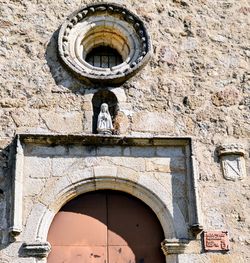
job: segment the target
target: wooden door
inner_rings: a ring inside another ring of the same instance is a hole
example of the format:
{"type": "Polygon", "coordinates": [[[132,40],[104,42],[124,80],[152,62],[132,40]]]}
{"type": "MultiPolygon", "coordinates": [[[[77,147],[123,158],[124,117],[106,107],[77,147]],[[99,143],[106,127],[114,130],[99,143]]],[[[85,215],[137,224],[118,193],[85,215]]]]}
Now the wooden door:
{"type": "Polygon", "coordinates": [[[66,204],[55,217],[51,225],[48,236],[48,240],[52,246],[52,250],[48,258],[48,263],[162,263],[166,261],[160,248],[160,243],[164,238],[162,229],[157,218],[150,208],[139,200],[127,194],[116,191],[96,191],[79,196],[66,204]]]}

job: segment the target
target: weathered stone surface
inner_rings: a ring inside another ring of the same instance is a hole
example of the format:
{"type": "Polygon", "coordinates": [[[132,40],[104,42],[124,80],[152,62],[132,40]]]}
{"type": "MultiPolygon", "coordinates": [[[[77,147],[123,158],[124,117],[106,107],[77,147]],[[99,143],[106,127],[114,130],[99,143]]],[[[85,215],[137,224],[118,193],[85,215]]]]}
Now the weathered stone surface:
{"type": "Polygon", "coordinates": [[[222,91],[218,92],[216,92],[212,97],[212,101],[215,106],[231,106],[236,104],[239,103],[239,93],[236,89],[228,88],[222,91]]]}
{"type": "Polygon", "coordinates": [[[169,113],[145,112],[141,112],[134,114],[132,118],[132,130],[134,131],[155,132],[159,133],[163,132],[164,133],[173,132],[174,128],[174,121],[172,117],[167,114],[169,113]]]}
{"type": "Polygon", "coordinates": [[[77,133],[81,132],[83,128],[82,119],[83,118],[82,114],[81,114],[77,112],[69,112],[59,113],[53,112],[49,112],[47,113],[42,113],[41,116],[49,130],[54,132],[63,133],[77,133]]]}
{"type": "Polygon", "coordinates": [[[68,149],[64,146],[47,146],[27,145],[29,146],[25,147],[25,151],[29,157],[29,154],[36,156],[61,156],[66,154],[67,150],[68,149]]]}
{"type": "Polygon", "coordinates": [[[32,111],[19,109],[15,111],[11,115],[17,127],[24,127],[22,126],[29,127],[34,127],[39,126],[39,116],[38,111],[34,110],[32,111]]]}
{"type": "MultiPolygon", "coordinates": [[[[196,249],[197,254],[190,253],[168,258],[168,262],[194,263],[229,262],[249,263],[249,238],[246,234],[249,229],[249,172],[249,156],[245,157],[247,174],[242,181],[225,181],[215,149],[226,141],[230,143],[242,143],[248,152],[250,144],[249,103],[250,90],[249,65],[250,50],[249,45],[249,3],[244,0],[235,1],[177,0],[170,1],[160,0],[155,1],[135,0],[117,1],[142,18],[152,38],[153,54],[150,63],[138,74],[116,89],[112,87],[112,92],[117,96],[122,116],[118,115],[121,134],[142,133],[183,137],[191,136],[194,142],[193,149],[199,167],[198,178],[199,199],[201,203],[205,229],[228,228],[232,247],[229,255],[199,254],[201,250],[196,249]]],[[[0,6],[1,17],[0,22],[0,152],[0,187],[4,192],[7,200],[11,200],[11,172],[10,165],[14,158],[8,147],[11,143],[18,129],[27,132],[34,131],[42,133],[48,132],[59,133],[92,133],[92,123],[93,115],[91,102],[93,95],[100,87],[96,85],[91,86],[75,79],[60,63],[57,56],[57,30],[67,16],[82,5],[94,2],[89,0],[33,1],[35,0],[12,1],[2,0],[0,6]]],[[[91,150],[89,156],[86,149],[67,148],[56,146],[47,148],[38,146],[26,155],[47,156],[52,157],[65,155],[85,157],[79,169],[71,173],[77,182],[77,176],[83,179],[93,176],[92,168],[100,163],[100,159],[95,158],[96,150],[91,150]],[[86,167],[90,167],[91,172],[87,173],[86,167]],[[86,177],[80,176],[85,171],[86,177]]],[[[9,203],[4,201],[0,208],[0,239],[5,245],[0,247],[0,259],[13,263],[35,262],[32,258],[16,258],[21,244],[8,245],[9,203]]],[[[123,151],[124,156],[112,159],[112,165],[118,166],[117,175],[136,180],[145,172],[146,158],[130,159],[131,150],[128,146],[123,151]]],[[[53,188],[54,181],[48,181],[46,166],[32,167],[32,174],[40,174],[43,178],[32,178],[41,182],[46,179],[46,186],[53,188]]],[[[166,172],[162,177],[158,171],[157,179],[168,186],[172,181],[181,189],[183,178],[177,174],[178,179],[169,178],[166,172]]],[[[29,207],[34,203],[34,195],[25,202],[25,219],[30,213],[29,207]]],[[[157,158],[170,157],[168,151],[156,150],[157,158]]],[[[171,154],[182,157],[181,152],[171,150],[171,154]]],[[[110,161],[102,159],[103,166],[110,165],[110,161]]],[[[49,192],[47,203],[53,198],[53,192],[49,192]]],[[[31,194],[38,194],[41,185],[31,194]]],[[[161,169],[169,168],[165,162],[161,169]]],[[[156,164],[152,164],[152,169],[158,169],[156,164]]],[[[35,238],[32,230],[29,238],[35,238]]]]}
{"type": "Polygon", "coordinates": [[[45,184],[46,180],[43,178],[44,179],[36,178],[30,178],[29,180],[25,180],[24,186],[25,190],[25,195],[28,196],[34,196],[39,194],[42,190],[45,184]]]}
{"type": "Polygon", "coordinates": [[[0,106],[4,108],[18,108],[26,106],[27,102],[27,98],[25,97],[20,98],[15,99],[9,98],[4,98],[0,100],[0,106]]]}
{"type": "Polygon", "coordinates": [[[183,102],[184,105],[189,107],[192,110],[194,110],[201,107],[202,105],[203,107],[204,102],[202,97],[199,97],[195,95],[192,95],[184,97],[183,102]]]}
{"type": "Polygon", "coordinates": [[[159,56],[159,61],[165,63],[169,64],[170,65],[176,65],[178,59],[178,55],[176,51],[166,46],[164,46],[160,49],[159,56]]]}
{"type": "Polygon", "coordinates": [[[116,177],[117,172],[117,168],[114,166],[115,167],[107,166],[96,166],[95,168],[94,166],[94,171],[95,177],[109,176],[110,177],[116,177]]]}
{"type": "Polygon", "coordinates": [[[28,177],[35,178],[46,178],[50,177],[51,171],[51,160],[49,157],[45,158],[30,157],[26,157],[24,161],[24,173],[27,174],[28,177]]]}
{"type": "Polygon", "coordinates": [[[154,171],[170,173],[170,172],[183,171],[185,170],[185,159],[183,158],[152,158],[147,162],[146,163],[146,170],[149,171],[154,171]]]}
{"type": "Polygon", "coordinates": [[[129,120],[128,118],[124,112],[119,111],[116,116],[115,118],[114,125],[114,129],[116,134],[127,134],[130,125],[129,120]]]}

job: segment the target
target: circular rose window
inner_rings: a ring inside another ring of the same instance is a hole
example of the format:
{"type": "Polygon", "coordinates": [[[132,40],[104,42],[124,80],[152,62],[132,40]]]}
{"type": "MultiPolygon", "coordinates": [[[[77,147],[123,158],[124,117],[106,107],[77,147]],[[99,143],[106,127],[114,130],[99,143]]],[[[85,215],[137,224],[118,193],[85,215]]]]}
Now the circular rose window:
{"type": "Polygon", "coordinates": [[[69,69],[74,72],[79,79],[87,79],[93,82],[100,82],[110,84],[119,84],[125,81],[141,69],[149,59],[151,51],[151,45],[150,38],[142,21],[135,15],[120,5],[112,4],[102,3],[85,7],[75,12],[65,21],[60,30],[59,37],[59,54],[62,60],[69,69]]]}

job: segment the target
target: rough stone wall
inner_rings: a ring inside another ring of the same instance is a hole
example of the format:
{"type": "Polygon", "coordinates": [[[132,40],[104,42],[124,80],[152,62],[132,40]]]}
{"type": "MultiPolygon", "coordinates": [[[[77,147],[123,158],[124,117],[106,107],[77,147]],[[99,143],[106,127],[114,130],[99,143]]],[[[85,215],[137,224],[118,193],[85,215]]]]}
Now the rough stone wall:
{"type": "MultiPolygon", "coordinates": [[[[247,174],[249,174],[250,101],[249,96],[250,91],[249,64],[250,57],[249,36],[249,23],[250,6],[247,0],[223,0],[219,1],[207,0],[158,0],[152,1],[140,0],[114,1],[125,5],[128,9],[137,14],[144,20],[152,37],[153,47],[153,56],[149,64],[139,74],[128,81],[121,88],[125,91],[127,108],[124,112],[127,124],[123,134],[159,134],[173,136],[193,136],[196,154],[199,167],[199,179],[200,201],[202,206],[205,229],[228,229],[230,234],[231,255],[210,254],[194,255],[188,262],[249,262],[249,237],[250,217],[249,202],[250,194],[248,177],[238,182],[227,181],[223,178],[216,150],[221,143],[242,143],[248,151],[247,158],[247,174]]],[[[0,0],[0,150],[0,237],[4,247],[8,241],[7,236],[10,184],[9,164],[13,156],[10,152],[10,146],[16,132],[55,133],[84,133],[88,124],[88,117],[85,112],[87,106],[86,99],[89,93],[84,85],[69,74],[61,65],[57,57],[57,45],[56,40],[59,26],[69,14],[79,7],[93,1],[67,0],[50,1],[46,0],[0,0]]]]}

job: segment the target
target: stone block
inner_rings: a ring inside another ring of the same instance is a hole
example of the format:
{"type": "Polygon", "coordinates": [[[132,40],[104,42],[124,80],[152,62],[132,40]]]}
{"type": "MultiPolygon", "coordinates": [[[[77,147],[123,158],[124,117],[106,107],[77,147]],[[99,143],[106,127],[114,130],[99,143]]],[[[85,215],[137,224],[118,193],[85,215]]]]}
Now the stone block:
{"type": "Polygon", "coordinates": [[[159,172],[163,172],[167,173],[174,172],[185,171],[186,167],[185,163],[185,159],[181,157],[176,157],[174,158],[150,158],[146,163],[146,170],[152,172],[152,171],[159,172]]]}
{"type": "Polygon", "coordinates": [[[140,174],[140,176],[138,182],[139,184],[148,189],[156,194],[160,197],[164,195],[166,191],[166,190],[163,185],[160,184],[154,177],[149,175],[150,174],[140,174]]]}
{"type": "Polygon", "coordinates": [[[160,157],[180,157],[185,156],[185,149],[181,147],[157,147],[156,151],[156,155],[160,157]]]}
{"type": "Polygon", "coordinates": [[[227,107],[238,104],[240,99],[239,92],[237,89],[233,88],[227,88],[223,90],[215,93],[214,94],[211,99],[213,104],[216,106],[225,106],[227,107]]]}
{"type": "Polygon", "coordinates": [[[114,88],[111,90],[116,96],[120,104],[120,102],[125,102],[127,101],[127,97],[123,88],[117,87],[119,88],[114,88]]]}
{"type": "Polygon", "coordinates": [[[100,156],[121,156],[122,154],[122,148],[118,146],[104,146],[100,147],[97,147],[97,155],[100,156]]]}
{"type": "Polygon", "coordinates": [[[82,107],[84,111],[94,112],[93,111],[92,103],[88,101],[84,102],[84,103],[82,107]]]}
{"type": "Polygon", "coordinates": [[[0,106],[4,108],[16,108],[25,107],[27,103],[27,98],[25,97],[18,98],[14,98],[6,97],[7,98],[2,98],[0,101],[0,106]]]}
{"type": "Polygon", "coordinates": [[[67,148],[64,146],[50,146],[32,145],[26,145],[25,148],[25,153],[28,157],[29,155],[42,156],[57,156],[66,155],[67,153],[67,148]]]}
{"type": "Polygon", "coordinates": [[[93,168],[86,168],[84,169],[75,169],[72,171],[70,171],[68,177],[72,184],[74,184],[86,180],[90,178],[93,178],[94,174],[93,172],[93,168]]]}
{"type": "Polygon", "coordinates": [[[139,178],[140,173],[139,173],[136,171],[130,168],[124,167],[118,167],[117,173],[117,177],[120,178],[127,180],[134,181],[132,182],[137,182],[139,178]]]}
{"type": "Polygon", "coordinates": [[[130,156],[131,154],[131,152],[130,147],[124,147],[123,150],[123,155],[126,156],[130,156]]]}
{"type": "Polygon", "coordinates": [[[19,109],[12,112],[12,117],[14,121],[18,128],[19,127],[23,126],[28,127],[34,127],[39,125],[39,115],[37,110],[30,111],[21,109],[19,109]]]}
{"type": "Polygon", "coordinates": [[[78,133],[83,131],[83,116],[81,113],[77,112],[64,112],[60,113],[54,112],[43,112],[42,114],[41,112],[41,117],[44,121],[49,130],[60,133],[78,133]]]}
{"type": "Polygon", "coordinates": [[[183,100],[183,104],[188,107],[192,110],[195,110],[203,106],[204,104],[204,98],[201,96],[193,95],[189,95],[191,96],[185,96],[183,100]]]}
{"type": "Polygon", "coordinates": [[[170,165],[171,159],[169,158],[150,158],[150,159],[146,161],[146,171],[153,172],[159,172],[170,173],[171,171],[170,165]]]}
{"type": "Polygon", "coordinates": [[[27,227],[26,227],[24,232],[23,233],[23,240],[25,240],[27,242],[33,242],[36,240],[36,236],[39,226],[40,221],[47,209],[46,205],[45,205],[41,203],[37,203],[33,205],[32,209],[27,221],[27,227]]]}
{"type": "Polygon", "coordinates": [[[95,186],[96,190],[101,190],[106,189],[117,190],[117,185],[116,178],[110,178],[107,180],[95,180],[95,186]]]}
{"type": "Polygon", "coordinates": [[[50,177],[51,173],[51,158],[48,157],[42,158],[30,156],[26,156],[24,159],[24,176],[27,178],[31,177],[32,178],[46,178],[50,177]]]}
{"type": "Polygon", "coordinates": [[[39,194],[42,190],[44,186],[46,181],[45,179],[35,178],[29,178],[25,180],[24,181],[24,196],[34,196],[39,194]]]}
{"type": "Polygon", "coordinates": [[[172,174],[168,173],[158,172],[147,172],[148,175],[150,175],[156,179],[154,180],[156,180],[166,189],[172,193],[173,190],[172,185],[173,178],[172,174]]]}
{"type": "Polygon", "coordinates": [[[59,202],[60,203],[62,196],[65,198],[67,198],[67,196],[72,194],[75,190],[70,190],[69,186],[71,185],[71,182],[69,178],[65,176],[63,177],[57,178],[53,178],[49,181],[47,182],[47,186],[44,192],[43,191],[39,197],[39,201],[47,206],[49,206],[52,204],[56,204],[56,202],[59,202]],[[50,190],[53,189],[53,191],[50,190]]]}
{"type": "Polygon", "coordinates": [[[129,124],[129,120],[125,113],[121,111],[119,111],[115,117],[114,124],[115,133],[118,134],[126,134],[129,128],[130,122],[129,124]]]}
{"type": "Polygon", "coordinates": [[[91,156],[96,156],[96,147],[94,146],[82,146],[74,145],[70,145],[69,147],[68,145],[69,155],[72,156],[84,156],[82,157],[91,156]]]}
{"type": "Polygon", "coordinates": [[[112,164],[117,166],[126,167],[134,170],[138,172],[144,172],[145,170],[145,159],[140,157],[135,158],[131,157],[113,157],[110,161],[112,164]]]}
{"type": "Polygon", "coordinates": [[[83,127],[84,125],[84,131],[89,133],[92,132],[93,115],[93,111],[85,111],[84,114],[83,127]]]}
{"type": "Polygon", "coordinates": [[[83,166],[83,165],[80,158],[59,157],[58,157],[55,157],[51,159],[52,163],[52,170],[51,172],[53,177],[60,177],[65,176],[69,174],[76,169],[80,169],[78,168],[83,166]]]}
{"type": "Polygon", "coordinates": [[[95,167],[94,168],[94,173],[95,177],[103,177],[107,176],[110,177],[116,177],[117,173],[117,167],[113,166],[97,166],[95,167]]]}
{"type": "Polygon", "coordinates": [[[87,157],[83,159],[83,163],[85,167],[91,167],[98,166],[100,163],[100,158],[94,157],[87,157]]]}
{"type": "Polygon", "coordinates": [[[166,112],[167,113],[155,112],[137,112],[139,113],[135,113],[132,117],[132,129],[133,131],[154,132],[160,133],[161,132],[173,132],[174,128],[174,120],[172,116],[166,112]]]}
{"type": "Polygon", "coordinates": [[[131,147],[130,150],[131,148],[130,152],[130,156],[137,157],[154,157],[155,155],[155,151],[156,151],[155,147],[131,147]]]}

